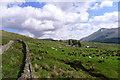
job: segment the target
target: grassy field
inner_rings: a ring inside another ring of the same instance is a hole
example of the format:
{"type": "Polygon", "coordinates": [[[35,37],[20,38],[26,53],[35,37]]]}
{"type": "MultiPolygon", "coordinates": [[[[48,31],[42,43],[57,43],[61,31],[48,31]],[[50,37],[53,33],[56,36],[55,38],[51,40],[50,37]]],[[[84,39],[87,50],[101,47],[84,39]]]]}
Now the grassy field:
{"type": "Polygon", "coordinates": [[[119,78],[118,76],[119,66],[119,59],[120,61],[118,50],[119,52],[118,46],[120,45],[116,44],[109,44],[101,43],[85,42],[81,42],[81,47],[74,47],[68,46],[68,42],[67,40],[59,41],[52,41],[44,40],[34,39],[20,35],[12,33],[7,32],[5,31],[1,31],[3,32],[2,39],[2,44],[6,44],[10,40],[14,40],[15,42],[9,50],[5,52],[6,53],[2,55],[3,59],[3,78],[16,78],[21,69],[20,66],[22,65],[22,61],[24,56],[22,51],[22,47],[21,44],[16,41],[17,39],[21,39],[25,41],[27,43],[29,50],[30,57],[31,59],[33,78],[97,78],[102,80],[108,78],[113,78],[113,80],[119,78]],[[86,46],[90,46],[94,48],[86,48],[86,46]]]}
{"type": "MultiPolygon", "coordinates": [[[[80,72],[83,71],[83,73],[87,71],[80,70],[82,69],[78,66],[81,65],[86,69],[88,70],[87,73],[91,73],[102,74],[109,78],[118,78],[118,59],[118,52],[116,51],[106,50],[90,48],[86,48],[70,47],[64,46],[62,43],[58,42],[51,42],[42,44],[42,40],[41,42],[38,42],[28,43],[31,56],[31,60],[34,70],[35,73],[42,73],[41,70],[45,70],[41,68],[46,66],[45,65],[49,68],[53,65],[53,66],[57,64],[56,62],[60,62],[58,63],[61,64],[61,67],[59,64],[58,71],[59,67],[61,68],[62,64],[70,66],[74,70],[72,71],[77,72],[79,73],[77,74],[82,74],[78,72],[80,72]],[[37,72],[36,72],[36,68],[37,68],[37,72]],[[36,45],[39,44],[41,45],[36,45]],[[44,62],[44,66],[43,64],[44,62]],[[77,63],[79,64],[76,64],[77,63]]],[[[42,77],[47,77],[47,74],[50,74],[48,68],[48,72],[46,72],[46,76],[40,76],[42,77]]],[[[88,78],[84,76],[82,77],[79,78],[88,78]]],[[[66,68],[63,70],[67,69],[67,66],[63,68],[66,68]]],[[[60,74],[59,76],[55,76],[57,77],[61,77],[60,74]]],[[[57,74],[60,72],[56,73],[57,74]]],[[[39,76],[41,75],[37,75],[39,76]]]]}
{"type": "Polygon", "coordinates": [[[3,53],[5,54],[2,54],[2,73],[3,71],[2,77],[5,78],[17,78],[19,74],[19,73],[21,70],[22,65],[23,61],[24,55],[22,52],[22,45],[19,43],[15,41],[12,45],[12,47],[10,47],[10,49],[3,53]]]}

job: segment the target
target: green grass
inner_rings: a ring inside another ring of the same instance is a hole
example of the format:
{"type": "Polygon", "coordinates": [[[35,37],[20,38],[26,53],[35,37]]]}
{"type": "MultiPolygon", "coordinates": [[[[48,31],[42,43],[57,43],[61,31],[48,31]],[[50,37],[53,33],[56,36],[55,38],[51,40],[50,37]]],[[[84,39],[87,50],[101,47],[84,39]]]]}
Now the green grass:
{"type": "Polygon", "coordinates": [[[120,44],[113,44],[101,43],[89,42],[81,42],[83,48],[84,47],[89,46],[93,47],[97,47],[98,49],[109,50],[118,50],[120,48],[118,48],[120,44]]]}
{"type": "MultiPolygon", "coordinates": [[[[77,59],[81,61],[83,66],[87,69],[91,69],[91,67],[92,65],[95,69],[96,70],[91,72],[93,73],[97,73],[95,74],[99,73],[104,75],[109,78],[118,78],[118,72],[117,74],[118,68],[118,62],[117,58],[119,57],[115,56],[111,56],[114,55],[119,54],[115,51],[112,52],[112,51],[96,48],[83,48],[67,47],[64,46],[59,43],[50,42],[48,43],[53,45],[52,46],[45,44],[47,45],[43,45],[41,41],[40,44],[41,42],[41,46],[36,45],[28,44],[29,46],[29,48],[31,51],[32,56],[33,54],[32,58],[35,57],[33,58],[40,56],[40,57],[43,56],[49,60],[45,60],[47,61],[43,63],[46,63],[48,66],[48,63],[53,64],[52,62],[49,62],[51,59],[55,61],[59,61],[57,62],[63,61],[64,64],[68,62],[73,62],[77,59]],[[103,56],[104,57],[105,55],[104,62],[100,63],[97,61],[102,60],[99,58],[103,56]],[[43,53],[40,53],[39,50],[43,51],[43,53]],[[83,55],[84,53],[86,56],[85,58],[83,55]],[[88,58],[88,56],[90,56],[93,58],[88,58]],[[44,53],[44,51],[47,51],[47,53],[44,53]],[[87,61],[90,61],[90,63],[87,63],[87,61]],[[62,49],[58,47],[61,46],[62,48],[62,49]],[[98,54],[99,56],[97,57],[96,55],[98,54]],[[53,46],[55,49],[52,49],[53,46]],[[56,48],[58,50],[55,50],[56,48]],[[64,52],[61,51],[64,50],[64,52]],[[111,71],[111,75],[110,73],[111,71]],[[107,58],[109,59],[106,59],[107,58]]],[[[40,63],[40,61],[38,62],[33,60],[35,65],[35,63],[40,63]]],[[[35,42],[33,43],[35,44],[35,42]]],[[[38,43],[37,41],[36,43],[38,43]]]]}
{"type": "MultiPolygon", "coordinates": [[[[118,58],[118,54],[117,50],[119,50],[118,47],[120,45],[116,44],[97,43],[91,42],[81,42],[82,47],[75,47],[65,46],[69,44],[67,44],[67,40],[61,41],[50,41],[44,40],[34,39],[16,34],[12,33],[9,33],[5,31],[3,31],[3,40],[2,44],[6,44],[8,41],[12,39],[12,40],[21,39],[25,41],[28,45],[32,65],[33,69],[33,77],[36,78],[51,78],[49,77],[56,78],[96,78],[87,73],[91,72],[89,73],[101,74],[109,78],[118,78],[118,72],[119,68],[118,63],[119,62],[118,58]],[[86,72],[77,66],[78,64],[83,66],[86,69],[92,71],[86,72]],[[95,47],[97,48],[86,48],[86,46],[95,47]],[[12,36],[14,38],[12,38],[8,36],[12,36]],[[100,57],[106,57],[102,59],[100,57]],[[93,58],[89,58],[89,56],[91,57],[93,58]],[[100,60],[102,61],[104,62],[100,62],[100,60]],[[72,64],[67,64],[70,63],[72,64]],[[74,63],[75,62],[77,63],[74,63]],[[79,63],[80,62],[82,63],[79,63]],[[94,70],[91,70],[92,69],[94,70]]],[[[9,77],[16,77],[18,73],[22,62],[20,62],[21,61],[23,56],[20,43],[15,42],[14,45],[16,46],[12,49],[10,48],[9,50],[5,52],[7,54],[3,54],[4,67],[3,68],[4,77],[9,76],[10,71],[15,73],[11,76],[9,77]],[[19,65],[18,64],[20,65],[13,69],[13,66],[19,65]],[[20,59],[19,61],[18,63],[18,58],[20,59]],[[8,56],[9,55],[11,56],[8,56]]]]}
{"type": "MultiPolygon", "coordinates": [[[[0,53],[0,79],[2,79],[2,55],[0,53]]],[[[0,29],[0,45],[2,45],[2,31],[0,29]]]]}
{"type": "Polygon", "coordinates": [[[22,52],[22,45],[19,43],[15,41],[12,46],[12,47],[2,54],[2,70],[3,74],[2,77],[5,78],[17,78],[18,74],[20,71],[20,67],[21,67],[24,54],[22,52]]]}
{"type": "Polygon", "coordinates": [[[54,60],[50,58],[45,58],[41,60],[41,61],[37,59],[35,59],[31,61],[33,66],[34,76],[36,77],[37,75],[37,78],[46,78],[50,76],[50,77],[55,78],[73,78],[71,77],[76,78],[93,78],[89,75],[85,74],[85,72],[81,71],[77,72],[79,71],[77,71],[73,68],[68,65],[63,63],[56,60],[54,60]],[[38,65],[40,67],[35,67],[35,65],[38,65]],[[70,74],[72,75],[69,75],[69,72],[72,72],[74,72],[70,74]]]}

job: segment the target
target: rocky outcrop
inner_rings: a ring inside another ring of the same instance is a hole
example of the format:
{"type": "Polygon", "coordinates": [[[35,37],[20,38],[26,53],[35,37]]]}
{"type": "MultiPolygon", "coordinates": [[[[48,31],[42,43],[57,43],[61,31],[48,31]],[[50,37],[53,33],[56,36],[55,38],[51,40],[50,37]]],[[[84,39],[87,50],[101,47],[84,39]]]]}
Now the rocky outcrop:
{"type": "Polygon", "coordinates": [[[18,76],[18,80],[24,80],[22,79],[27,80],[32,80],[32,67],[30,61],[30,56],[27,44],[23,41],[22,40],[18,40],[21,44],[22,42],[23,47],[23,51],[25,55],[24,67],[23,74],[22,72],[19,78],[18,76]]]}
{"type": "Polygon", "coordinates": [[[10,40],[9,43],[6,44],[0,47],[0,54],[1,54],[8,50],[14,41],[10,40]]]}

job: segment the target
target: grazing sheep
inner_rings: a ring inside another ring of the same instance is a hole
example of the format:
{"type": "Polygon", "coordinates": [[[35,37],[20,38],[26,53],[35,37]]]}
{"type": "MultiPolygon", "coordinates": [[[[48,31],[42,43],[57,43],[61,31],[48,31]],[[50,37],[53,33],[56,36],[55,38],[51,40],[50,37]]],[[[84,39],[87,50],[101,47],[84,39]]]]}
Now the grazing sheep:
{"type": "Polygon", "coordinates": [[[88,58],[93,58],[90,56],[88,56],[88,58]]]}
{"type": "Polygon", "coordinates": [[[90,48],[90,46],[86,46],[86,48],[90,48]]]}
{"type": "Polygon", "coordinates": [[[54,49],[56,48],[52,47],[50,48],[54,49]]]}
{"type": "Polygon", "coordinates": [[[101,56],[99,57],[102,59],[105,57],[101,56]]]}

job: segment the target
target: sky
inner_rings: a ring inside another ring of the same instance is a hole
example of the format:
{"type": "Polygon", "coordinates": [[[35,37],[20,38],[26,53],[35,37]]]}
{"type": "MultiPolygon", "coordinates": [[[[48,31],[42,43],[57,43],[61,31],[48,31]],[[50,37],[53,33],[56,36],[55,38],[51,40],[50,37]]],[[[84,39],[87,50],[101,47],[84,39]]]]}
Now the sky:
{"type": "Polygon", "coordinates": [[[6,2],[3,0],[1,0],[0,5],[0,29],[2,29],[11,32],[17,33],[31,37],[36,38],[42,39],[47,38],[52,38],[56,40],[60,40],[60,39],[64,40],[69,39],[76,39],[78,40],[91,34],[95,32],[101,28],[117,28],[118,26],[118,11],[119,13],[118,6],[118,2],[110,0],[104,0],[97,2],[99,0],[93,0],[89,1],[85,0],[84,1],[80,1],[72,2],[74,1],[64,2],[46,2],[35,0],[33,1],[35,2],[30,2],[23,0],[6,0],[6,2]]]}

